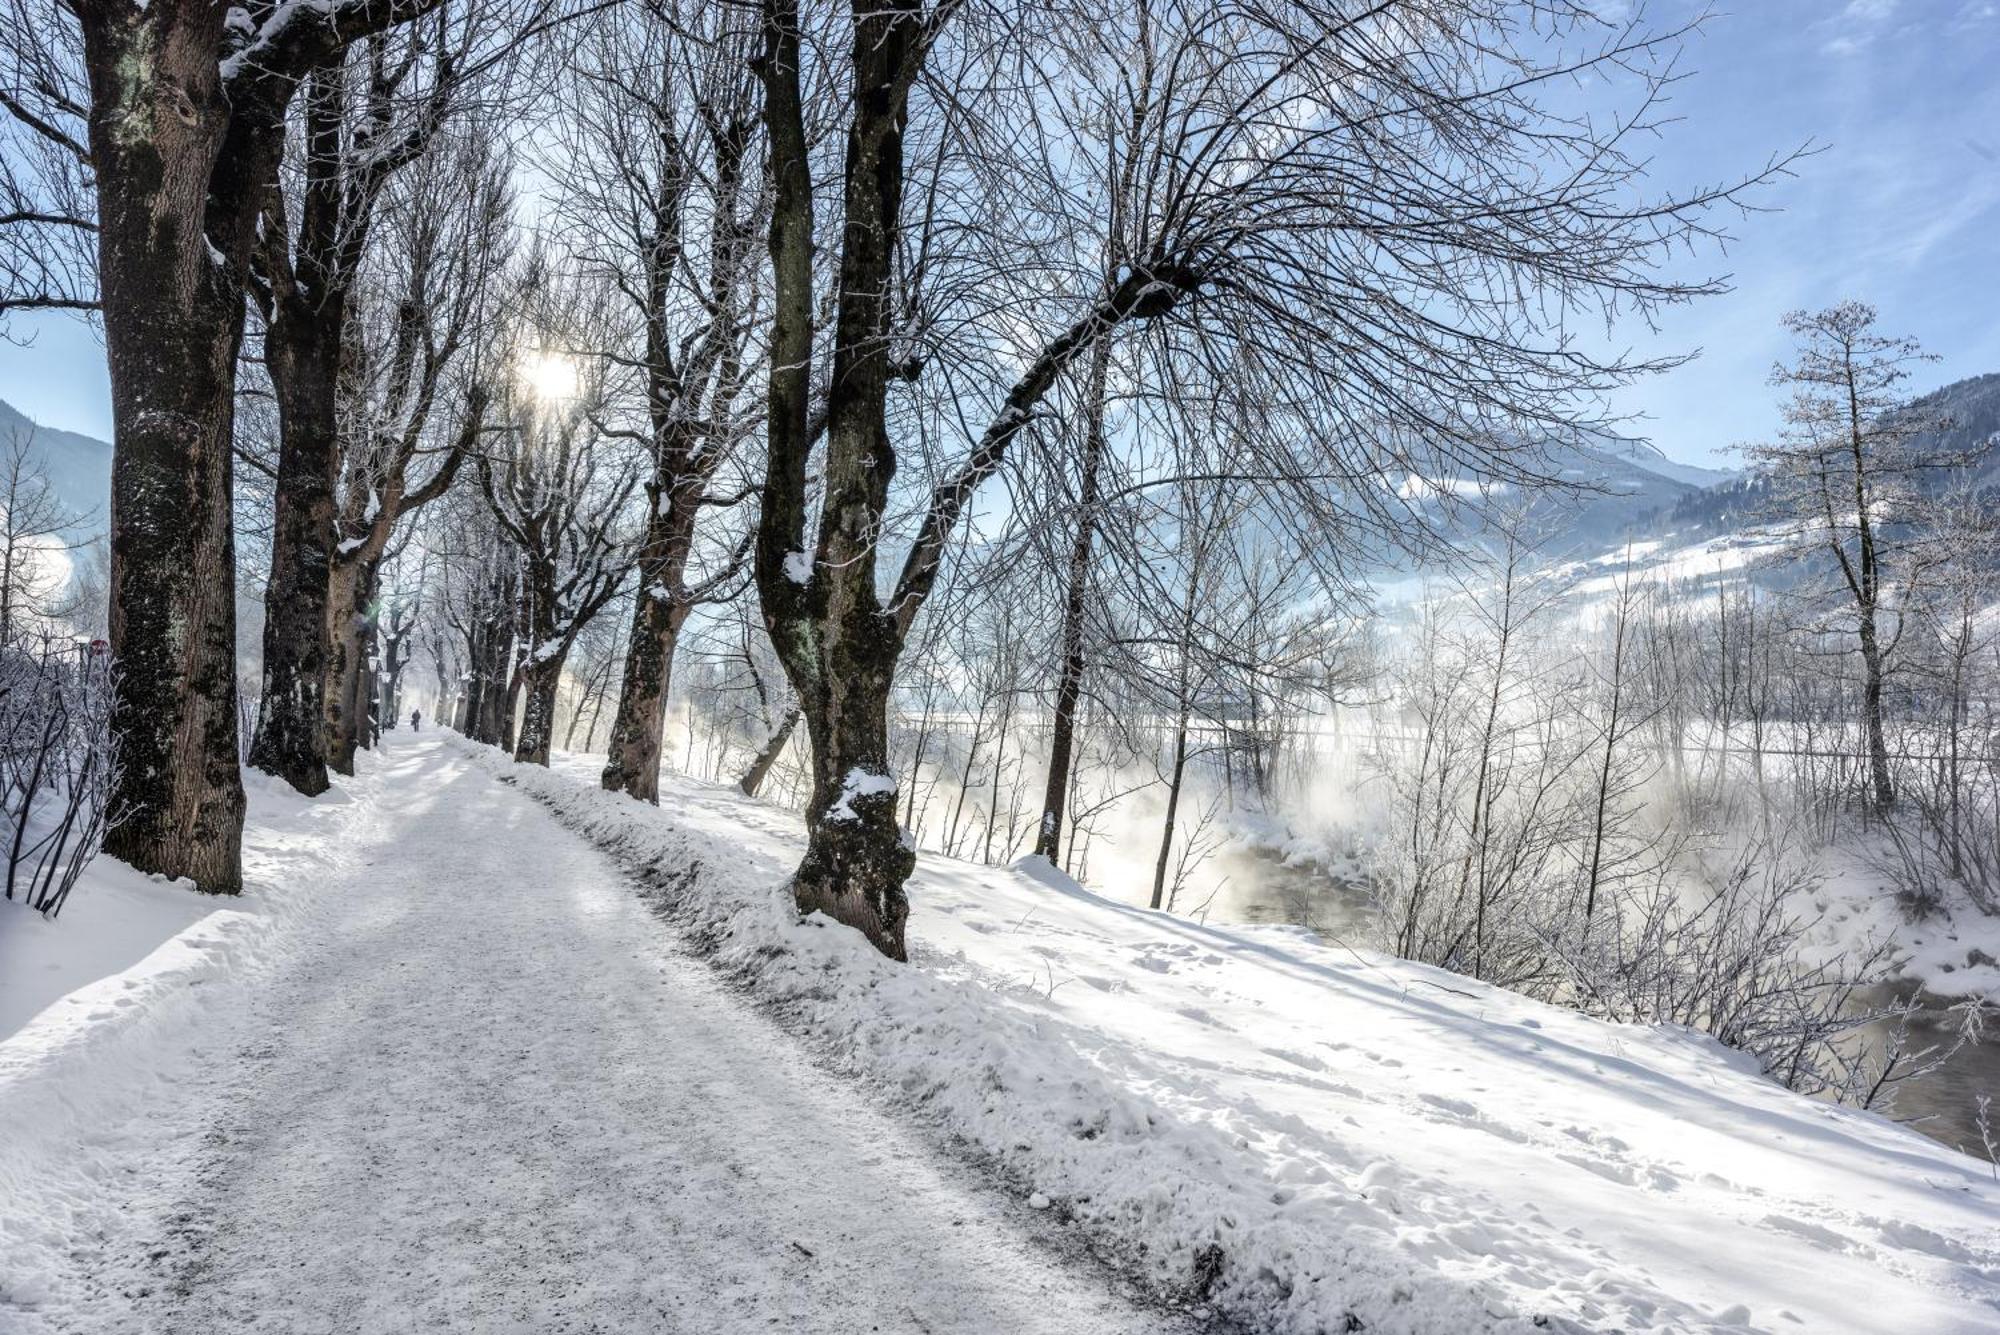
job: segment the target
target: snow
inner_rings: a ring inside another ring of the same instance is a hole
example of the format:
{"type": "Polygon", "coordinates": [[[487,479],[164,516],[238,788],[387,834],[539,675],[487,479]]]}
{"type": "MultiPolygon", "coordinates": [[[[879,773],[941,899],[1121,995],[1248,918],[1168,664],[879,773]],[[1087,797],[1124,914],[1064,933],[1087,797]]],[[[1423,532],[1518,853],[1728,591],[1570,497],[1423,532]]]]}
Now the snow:
{"type": "MultiPolygon", "coordinates": [[[[9,1038],[56,1002],[113,975],[127,975],[163,945],[204,919],[221,902],[192,893],[186,884],[145,876],[109,859],[99,859],[84,873],[57,921],[52,922],[16,903],[0,903],[0,1042],[9,1038]]],[[[86,1010],[89,1002],[80,998],[70,1009],[73,1014],[86,1010]]]]}
{"type": "Polygon", "coordinates": [[[1864,843],[1858,847],[1828,848],[1819,855],[1827,879],[1814,893],[1812,907],[1822,918],[1818,938],[1827,955],[1865,951],[1873,941],[1895,941],[1895,976],[1920,985],[1933,1001],[1944,1003],[1971,998],[1986,998],[2000,1005],[2000,916],[1984,913],[1959,888],[1946,881],[1939,886],[1945,897],[1932,913],[1913,919],[1906,915],[1895,894],[1891,878],[1881,869],[1892,861],[1889,849],[1864,843]]]}
{"type": "Polygon", "coordinates": [[[610,862],[437,733],[393,733],[359,778],[312,802],[264,790],[254,793],[246,895],[165,939],[146,959],[45,1010],[0,1047],[0,1331],[392,1334],[421,1329],[739,1332],[788,1330],[1142,1334],[1180,1326],[1118,1292],[1097,1269],[1059,1255],[1065,1226],[936,1152],[920,1127],[887,1116],[859,1088],[814,1069],[794,1041],[674,947],[671,933],[610,862]]]}
{"type": "Polygon", "coordinates": [[[854,766],[844,777],[840,796],[829,806],[824,818],[831,821],[852,821],[860,818],[854,806],[854,801],[873,796],[894,795],[897,790],[896,780],[888,775],[854,766]]]}
{"type": "Polygon", "coordinates": [[[822,1330],[1142,1332],[1176,1328],[1064,1256],[1091,1249],[1140,1285],[1270,1332],[1927,1332],[1967,1335],[2000,1325],[2000,1189],[1989,1168],[1881,1119],[1792,1097],[1728,1052],[1683,1031],[1611,1025],[1284,928],[1212,928],[1099,898],[1034,858],[1009,871],[924,856],[912,886],[911,967],[886,962],[850,930],[793,912],[783,886],[802,844],[797,815],[720,788],[665,777],[659,809],[597,790],[589,757],[545,771],[433,731],[391,734],[358,776],[313,802],[255,784],[242,900],[200,902],[101,862],[51,934],[22,914],[0,920],[7,955],[61,967],[0,973],[0,1014],[34,1013],[0,1044],[0,1331],[822,1330]],[[1012,1189],[1002,1197],[936,1151],[955,1143],[1012,1189]],[[115,946],[66,929],[91,922],[125,935],[115,946]]]}
{"type": "Polygon", "coordinates": [[[794,551],[786,554],[782,566],[785,575],[792,582],[802,585],[809,584],[813,576],[813,561],[810,555],[801,551],[794,551]]]}
{"type": "Polygon", "coordinates": [[[781,886],[800,849],[797,817],[720,788],[664,779],[659,810],[596,791],[589,760],[549,774],[494,756],[482,760],[633,868],[651,868],[664,910],[716,960],[843,1067],[921,1101],[925,1111],[1159,1288],[1188,1283],[1206,1247],[1223,1251],[1213,1301],[1260,1331],[1303,1332],[1348,1328],[1433,1335],[1522,1330],[1988,1332],[2000,1322],[2000,1187],[1988,1166],[1874,1116],[1802,1099],[1758,1076],[1747,1059],[1686,1031],[1607,1024],[1436,971],[1318,941],[1296,928],[1211,928],[1093,896],[1044,863],[1001,871],[924,856],[912,886],[911,968],[881,961],[851,932],[792,914],[781,886]]]}
{"type": "Polygon", "coordinates": [[[111,1328],[61,1317],[85,1288],[103,1293],[116,1266],[139,1264],[129,1200],[113,1189],[184,1179],[205,1130],[194,1097],[210,1045],[230,1031],[239,998],[278,963],[314,914],[315,869],[340,845],[356,810],[337,793],[308,804],[260,775],[245,775],[255,821],[245,833],[245,867],[253,892],[237,899],[205,898],[180,885],[151,880],[105,857],[92,864],[54,925],[12,904],[0,909],[0,1126],[0,1332],[111,1328]]]}

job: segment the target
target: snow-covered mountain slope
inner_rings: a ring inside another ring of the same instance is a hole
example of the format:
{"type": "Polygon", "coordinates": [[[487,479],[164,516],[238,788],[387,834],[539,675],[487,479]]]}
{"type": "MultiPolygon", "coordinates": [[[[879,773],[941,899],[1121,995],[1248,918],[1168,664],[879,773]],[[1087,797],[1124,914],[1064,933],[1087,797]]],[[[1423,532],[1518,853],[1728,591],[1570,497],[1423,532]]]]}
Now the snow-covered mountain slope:
{"type": "Polygon", "coordinates": [[[1736,471],[1682,463],[1672,459],[1650,442],[1606,434],[1593,439],[1594,452],[1606,461],[1615,461],[1641,473],[1650,474],[1697,488],[1713,487],[1736,479],[1739,475],[1736,471]]]}
{"type": "Polygon", "coordinates": [[[851,932],[791,916],[781,885],[799,849],[795,815],[709,786],[667,781],[658,811],[595,790],[588,760],[548,774],[488,754],[485,763],[655,882],[667,914],[834,1058],[930,1114],[1159,1285],[1190,1284],[1257,1331],[1465,1335],[1479,1331],[1960,1333],[2000,1328],[2000,1189],[1987,1166],[1878,1118],[1798,1098],[1758,1076],[1740,1057],[1686,1032],[1605,1024],[1439,972],[1271,928],[1213,928],[1101,899],[1035,863],[1007,872],[924,856],[912,888],[914,968],[882,962],[851,932]]]}
{"type": "MultiPolygon", "coordinates": [[[[1443,466],[1436,477],[1412,474],[1401,483],[1398,492],[1427,530],[1446,543],[1473,550],[1498,550],[1502,524],[1517,524],[1522,538],[1547,558],[1585,558],[1656,532],[1664,515],[1693,506],[1712,488],[1726,489],[1737,481],[1737,474],[1673,461],[1647,442],[1595,432],[1567,442],[1547,442],[1515,459],[1516,466],[1546,483],[1525,496],[1511,484],[1482,488],[1443,466]]],[[[1406,561],[1388,558],[1386,580],[1406,571],[1406,561]]]]}
{"type": "Polygon", "coordinates": [[[28,443],[31,453],[46,472],[52,490],[63,505],[78,518],[65,533],[73,541],[81,542],[108,531],[112,445],[82,434],[41,426],[7,403],[0,401],[0,447],[18,437],[28,443]]]}

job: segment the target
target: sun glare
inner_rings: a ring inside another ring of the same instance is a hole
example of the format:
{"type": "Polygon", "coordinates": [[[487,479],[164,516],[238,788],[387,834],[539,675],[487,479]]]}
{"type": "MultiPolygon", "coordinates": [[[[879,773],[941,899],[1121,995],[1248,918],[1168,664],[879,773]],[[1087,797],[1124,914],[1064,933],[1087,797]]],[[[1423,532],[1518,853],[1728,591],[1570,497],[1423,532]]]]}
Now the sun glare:
{"type": "Polygon", "coordinates": [[[546,404],[562,403],[576,398],[579,390],[579,369],[574,358],[560,353],[537,350],[526,355],[519,374],[523,385],[536,399],[546,404]]]}

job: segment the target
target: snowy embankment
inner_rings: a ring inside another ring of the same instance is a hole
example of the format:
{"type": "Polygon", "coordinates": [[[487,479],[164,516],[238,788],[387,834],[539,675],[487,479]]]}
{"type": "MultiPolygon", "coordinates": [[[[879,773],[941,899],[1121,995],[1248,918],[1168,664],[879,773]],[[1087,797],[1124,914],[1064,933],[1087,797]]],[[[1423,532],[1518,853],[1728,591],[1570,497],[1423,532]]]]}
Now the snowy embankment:
{"type": "Polygon", "coordinates": [[[989,1157],[1019,1185],[1154,1283],[1269,1331],[1471,1332],[1546,1329],[1645,1331],[1984,1332],[2000,1328],[2000,1189],[1987,1166],[1880,1119],[1791,1096],[1709,1041],[1681,1032],[1605,1024],[1426,968],[1326,945],[1284,928],[1213,928],[1107,901],[1040,866],[1005,872],[924,855],[913,885],[912,968],[882,961],[854,933],[792,914],[780,886],[799,848],[795,815],[711,786],[666,779],[659,811],[595,790],[590,762],[578,757],[545,774],[487,751],[484,763],[656,885],[661,905],[703,948],[844,1067],[865,1075],[989,1157]]]}
{"type": "MultiPolygon", "coordinates": [[[[75,1301],[78,1287],[116,1283],[80,1253],[123,1234],[127,1207],[142,1178],[168,1182],[183,1174],[200,1149],[206,1104],[198,1094],[211,1064],[226,1052],[244,998],[305,938],[343,877],[350,827],[361,811],[346,789],[309,802],[261,775],[245,774],[251,811],[244,842],[245,893],[236,900],[202,896],[186,884],[145,876],[103,856],[88,867],[58,921],[52,923],[16,904],[0,904],[0,1228],[0,1331],[10,1331],[10,1313],[75,1301]]],[[[110,1258],[104,1270],[126,1265],[132,1258],[110,1258]]]]}

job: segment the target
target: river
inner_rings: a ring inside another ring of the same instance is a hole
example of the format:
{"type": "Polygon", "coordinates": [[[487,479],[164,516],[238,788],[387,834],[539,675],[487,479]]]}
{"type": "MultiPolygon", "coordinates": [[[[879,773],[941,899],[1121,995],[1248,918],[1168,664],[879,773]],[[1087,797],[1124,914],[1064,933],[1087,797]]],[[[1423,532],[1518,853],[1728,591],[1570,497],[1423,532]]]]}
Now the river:
{"type": "MultiPolygon", "coordinates": [[[[1921,1007],[1912,1013],[1905,1048],[1914,1054],[1928,1049],[1950,1054],[1934,1068],[1900,1084],[1888,1115],[1937,1141],[1981,1158],[1991,1158],[1978,1123],[1978,1096],[1992,1098],[1989,1130],[2000,1147],[2000,1011],[1995,1011],[1980,1042],[1957,1044],[1956,1018],[1939,1007],[1921,1007]]],[[[1204,912],[1211,921],[1305,926],[1330,941],[1359,946],[1366,940],[1370,903],[1366,883],[1330,875],[1316,868],[1287,865],[1267,852],[1234,848],[1217,855],[1202,873],[1221,885],[1204,912]]],[[[1887,1009],[1915,995],[1915,985],[1898,983],[1872,989],[1860,1002],[1871,1010],[1887,1009]]],[[[1894,1022],[1876,1021],[1858,1030],[1862,1042],[1887,1043],[1892,1037],[1894,1022]]]]}

